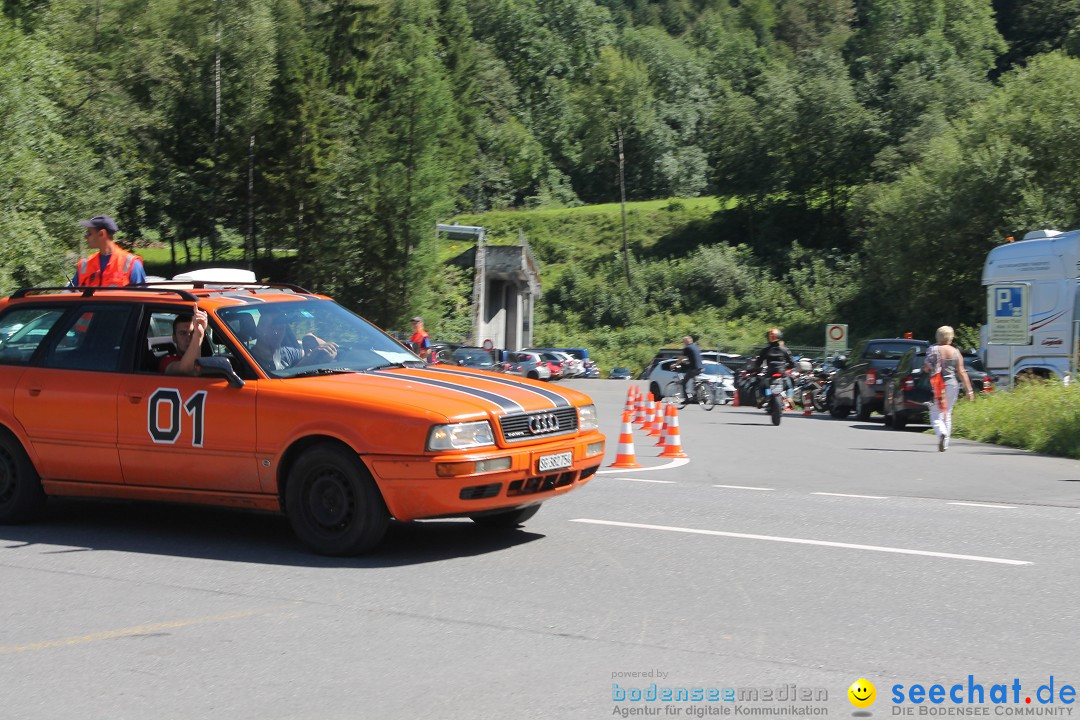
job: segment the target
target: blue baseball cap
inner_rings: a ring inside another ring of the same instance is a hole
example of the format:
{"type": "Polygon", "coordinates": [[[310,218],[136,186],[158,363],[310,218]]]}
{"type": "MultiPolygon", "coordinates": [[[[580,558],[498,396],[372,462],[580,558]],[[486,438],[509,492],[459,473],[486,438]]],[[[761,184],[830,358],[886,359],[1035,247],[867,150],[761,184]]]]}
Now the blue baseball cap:
{"type": "Polygon", "coordinates": [[[90,228],[103,229],[108,231],[109,233],[114,234],[118,231],[118,227],[116,223],[110,216],[104,215],[99,215],[87,220],[79,221],[79,225],[90,228]]]}

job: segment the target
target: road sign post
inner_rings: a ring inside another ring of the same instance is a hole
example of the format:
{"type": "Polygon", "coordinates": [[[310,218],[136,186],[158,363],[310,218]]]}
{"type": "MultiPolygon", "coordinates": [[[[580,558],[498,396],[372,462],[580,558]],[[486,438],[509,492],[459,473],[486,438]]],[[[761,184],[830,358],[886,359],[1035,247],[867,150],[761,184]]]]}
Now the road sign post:
{"type": "Polygon", "coordinates": [[[847,324],[826,324],[825,351],[828,355],[839,352],[846,352],[848,348],[848,328],[847,324]]]}
{"type": "Polygon", "coordinates": [[[1029,285],[1024,283],[990,285],[988,289],[988,343],[1011,345],[1028,345],[1031,341],[1030,326],[1029,285]]]}
{"type": "Polygon", "coordinates": [[[987,291],[987,313],[988,321],[987,344],[1008,345],[1009,351],[1008,388],[1012,388],[1014,381],[1014,346],[1025,346],[1031,344],[1029,292],[1029,284],[1025,283],[989,285],[987,291]]]}

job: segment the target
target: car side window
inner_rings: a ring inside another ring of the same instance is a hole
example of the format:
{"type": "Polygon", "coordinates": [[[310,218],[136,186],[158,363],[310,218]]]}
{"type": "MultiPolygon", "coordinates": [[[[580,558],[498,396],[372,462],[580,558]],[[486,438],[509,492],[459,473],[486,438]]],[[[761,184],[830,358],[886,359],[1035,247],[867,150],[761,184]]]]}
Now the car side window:
{"type": "Polygon", "coordinates": [[[118,369],[123,349],[123,340],[133,308],[128,304],[102,303],[92,306],[88,306],[68,317],[65,325],[60,327],[62,333],[47,351],[44,363],[46,367],[78,370],[101,371],[114,371],[118,369]]]}
{"type": "Polygon", "coordinates": [[[65,310],[61,308],[51,309],[38,307],[16,309],[4,315],[0,320],[0,364],[19,365],[28,364],[57,321],[63,316],[65,310]]]}
{"type": "MultiPolygon", "coordinates": [[[[191,316],[191,311],[187,309],[179,311],[162,307],[151,310],[143,321],[143,329],[139,336],[143,339],[140,346],[143,356],[137,367],[140,372],[161,373],[161,360],[166,356],[178,352],[173,340],[173,322],[181,314],[191,316]]],[[[256,375],[244,361],[234,347],[233,343],[211,317],[200,355],[204,357],[224,357],[229,359],[237,374],[246,380],[255,379],[256,375]]],[[[254,334],[239,333],[239,337],[249,341],[254,341],[254,334]]]]}
{"type": "Polygon", "coordinates": [[[139,370],[145,372],[159,372],[160,363],[163,358],[176,352],[172,337],[172,325],[178,313],[171,311],[152,311],[145,331],[141,336],[145,338],[145,347],[140,347],[142,354],[142,359],[139,364],[139,370]]]}

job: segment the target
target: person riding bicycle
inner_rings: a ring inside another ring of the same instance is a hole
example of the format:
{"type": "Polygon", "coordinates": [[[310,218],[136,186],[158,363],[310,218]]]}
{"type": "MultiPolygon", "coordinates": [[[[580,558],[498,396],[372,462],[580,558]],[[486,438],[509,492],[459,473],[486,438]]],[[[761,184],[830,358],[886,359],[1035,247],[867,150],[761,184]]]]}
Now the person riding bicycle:
{"type": "Polygon", "coordinates": [[[701,350],[692,337],[687,336],[683,338],[684,347],[682,351],[682,358],[671,367],[684,373],[681,381],[683,397],[690,403],[694,397],[694,393],[688,390],[688,383],[692,382],[694,377],[701,374],[704,368],[701,350]]]}
{"type": "MultiPolygon", "coordinates": [[[[770,328],[766,335],[768,343],[764,349],[751,361],[751,365],[760,370],[765,370],[767,375],[763,382],[767,385],[769,376],[775,373],[782,373],[795,367],[795,362],[791,353],[782,341],[782,332],[777,328],[770,328]]],[[[786,386],[790,379],[785,379],[786,386]]]]}

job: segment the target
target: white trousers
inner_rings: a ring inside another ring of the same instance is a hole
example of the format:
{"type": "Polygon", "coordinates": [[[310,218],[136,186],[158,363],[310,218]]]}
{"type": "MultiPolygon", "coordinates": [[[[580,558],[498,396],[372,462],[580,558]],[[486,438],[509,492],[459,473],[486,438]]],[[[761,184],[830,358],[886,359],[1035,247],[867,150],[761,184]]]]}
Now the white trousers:
{"type": "Polygon", "coordinates": [[[960,389],[958,384],[945,384],[944,393],[946,401],[946,408],[943,412],[939,407],[936,401],[931,403],[930,414],[930,421],[936,435],[940,437],[943,436],[947,439],[951,436],[952,418],[952,413],[953,407],[957,399],[960,389]]]}

